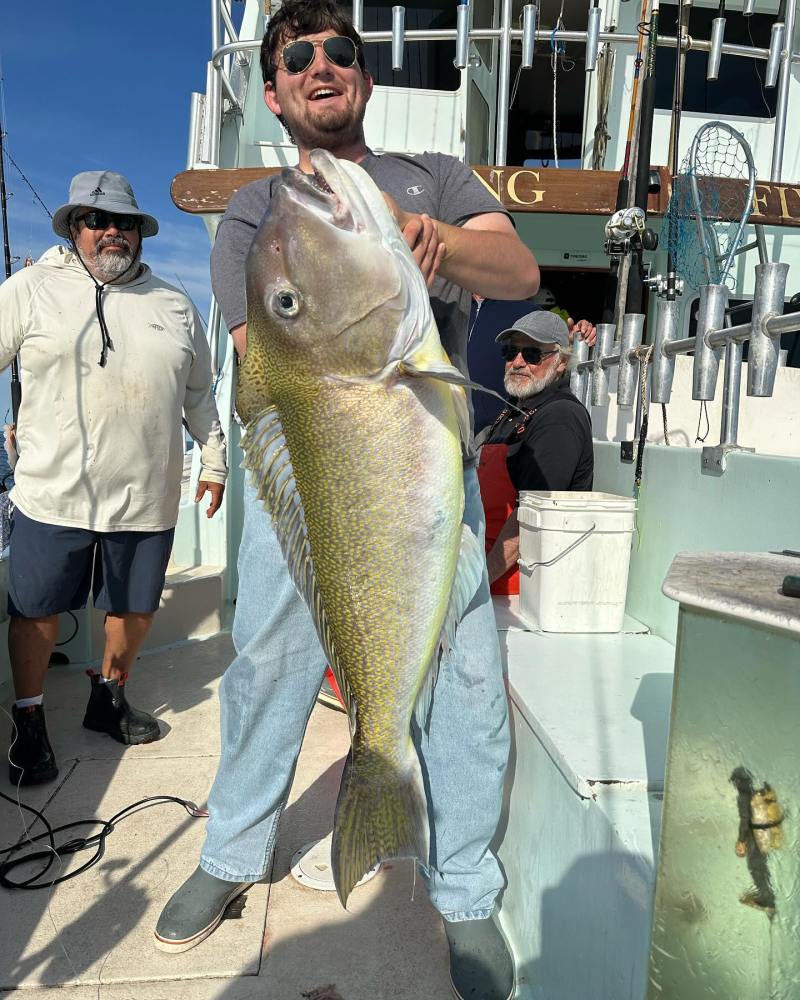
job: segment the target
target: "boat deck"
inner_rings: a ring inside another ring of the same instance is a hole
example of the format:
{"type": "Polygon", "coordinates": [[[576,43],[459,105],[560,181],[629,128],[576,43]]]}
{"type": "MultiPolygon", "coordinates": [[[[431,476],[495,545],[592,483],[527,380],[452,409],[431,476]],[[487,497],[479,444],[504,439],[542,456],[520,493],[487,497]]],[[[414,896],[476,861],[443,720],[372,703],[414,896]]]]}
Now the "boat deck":
{"type": "MultiPolygon", "coordinates": [[[[0,936],[0,994],[83,1000],[353,1000],[433,1000],[450,997],[446,943],[440,922],[409,862],[384,866],[375,878],[354,892],[346,913],[334,893],[305,888],[288,873],[293,852],[329,833],[348,736],[344,714],[320,705],[314,710],[279,835],[271,878],[248,892],[241,915],[227,920],[200,947],[176,956],[156,951],[152,933],[163,904],[197,864],[206,820],[192,818],[177,804],[158,805],[125,818],[108,839],[106,852],[95,867],[50,891],[0,890],[3,932],[0,936]]],[[[217,686],[233,651],[229,635],[142,655],[129,682],[131,702],[156,713],[166,736],[149,746],[127,748],[80,726],[89,686],[81,667],[53,667],[47,685],[48,727],[61,769],[57,781],[22,791],[21,800],[43,811],[53,826],[90,817],[108,818],[129,804],[148,795],[175,795],[205,804],[219,753],[217,686]]],[[[0,799],[0,846],[25,841],[25,822],[32,836],[42,831],[38,820],[0,799]]],[[[85,853],[64,860],[62,872],[73,870],[89,856],[85,853]]],[[[0,790],[14,796],[3,765],[0,790]]],[[[10,877],[20,880],[33,872],[20,867],[10,877]]],[[[57,835],[57,844],[76,834],[57,835]]]]}

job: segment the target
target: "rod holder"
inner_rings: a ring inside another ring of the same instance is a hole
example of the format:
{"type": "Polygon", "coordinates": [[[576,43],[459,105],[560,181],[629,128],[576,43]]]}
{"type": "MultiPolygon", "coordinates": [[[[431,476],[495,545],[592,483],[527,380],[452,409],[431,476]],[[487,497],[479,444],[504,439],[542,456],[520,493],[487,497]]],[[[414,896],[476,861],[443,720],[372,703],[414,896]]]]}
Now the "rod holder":
{"type": "Polygon", "coordinates": [[[457,7],[457,20],[456,55],[454,61],[454,66],[460,70],[464,70],[468,66],[469,32],[470,10],[468,2],[460,3],[457,7]]]}
{"type": "Polygon", "coordinates": [[[718,17],[712,20],[712,29],[710,43],[710,48],[707,66],[707,81],[714,81],[718,79],[722,50],[726,20],[724,17],[718,17]]]}
{"type": "Polygon", "coordinates": [[[609,402],[608,376],[608,368],[603,366],[603,359],[612,355],[616,325],[609,323],[602,323],[597,325],[597,337],[593,359],[591,401],[593,406],[600,406],[605,405],[609,402]]]}
{"type": "Polygon", "coordinates": [[[392,62],[392,68],[394,72],[402,71],[404,58],[405,6],[392,6],[392,40],[391,44],[392,62]]]}
{"type": "Polygon", "coordinates": [[[756,283],[754,293],[748,361],[748,396],[763,397],[772,396],[776,371],[778,366],[780,339],[769,336],[765,330],[765,322],[770,316],[783,314],[786,283],[789,265],[780,261],[756,265],[756,283]]]}
{"type": "Polygon", "coordinates": [[[576,366],[588,360],[589,354],[589,347],[585,340],[576,338],[573,347],[573,352],[571,360],[572,369],[570,373],[570,390],[582,403],[585,400],[588,381],[588,370],[578,370],[576,366]]]}
{"type": "Polygon", "coordinates": [[[744,0],[743,10],[742,12],[744,16],[751,16],[755,10],[756,0],[744,0]]]}
{"type": "Polygon", "coordinates": [[[674,357],[667,356],[664,352],[665,345],[678,339],[679,301],[675,299],[662,299],[659,304],[651,369],[651,403],[666,404],[670,402],[675,363],[674,357]]]}
{"type": "Polygon", "coordinates": [[[785,26],[784,22],[776,22],[772,24],[770,42],[765,74],[765,87],[771,88],[776,86],[780,69],[782,55],[784,46],[785,26]]]}
{"type": "Polygon", "coordinates": [[[522,56],[521,67],[527,69],[532,68],[535,45],[535,36],[537,21],[538,9],[536,4],[525,4],[523,8],[522,39],[522,56]]]}
{"type": "Polygon", "coordinates": [[[594,5],[589,8],[588,17],[585,60],[585,68],[587,72],[593,72],[596,68],[602,11],[599,5],[594,5]]]}
{"type": "Polygon", "coordinates": [[[644,314],[638,313],[631,313],[623,316],[620,346],[620,354],[617,389],[617,405],[621,407],[631,407],[636,398],[637,378],[639,374],[640,362],[630,360],[629,353],[641,345],[643,338],[645,318],[644,314]]]}
{"type": "Polygon", "coordinates": [[[701,401],[713,401],[715,394],[722,348],[711,347],[706,340],[707,334],[723,327],[728,299],[728,287],[721,284],[702,285],[700,289],[700,299],[695,340],[693,376],[693,399],[701,401]]]}

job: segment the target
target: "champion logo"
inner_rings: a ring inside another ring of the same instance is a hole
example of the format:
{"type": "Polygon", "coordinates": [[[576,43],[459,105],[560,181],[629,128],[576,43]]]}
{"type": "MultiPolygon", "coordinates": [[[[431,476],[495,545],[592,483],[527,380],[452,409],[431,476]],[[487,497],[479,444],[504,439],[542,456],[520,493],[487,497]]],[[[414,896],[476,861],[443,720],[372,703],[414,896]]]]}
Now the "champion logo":
{"type": "Polygon", "coordinates": [[[148,323],[149,327],[155,330],[163,332],[165,328],[162,326],[156,323],[148,323]]]}
{"type": "Polygon", "coordinates": [[[425,192],[425,190],[422,186],[416,185],[407,189],[407,194],[413,196],[417,196],[425,192]]]}
{"type": "Polygon", "coordinates": [[[105,192],[99,187],[97,187],[91,192],[91,196],[105,196],[105,192]]]}

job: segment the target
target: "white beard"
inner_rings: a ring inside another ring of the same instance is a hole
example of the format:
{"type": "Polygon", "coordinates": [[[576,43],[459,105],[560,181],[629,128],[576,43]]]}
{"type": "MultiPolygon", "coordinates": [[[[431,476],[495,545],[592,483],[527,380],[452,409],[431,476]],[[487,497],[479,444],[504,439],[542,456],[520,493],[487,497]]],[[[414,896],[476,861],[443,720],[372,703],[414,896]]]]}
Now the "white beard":
{"type": "Polygon", "coordinates": [[[132,279],[136,275],[138,268],[132,266],[138,257],[139,251],[134,252],[128,249],[113,253],[103,253],[102,247],[97,246],[90,259],[86,261],[87,266],[95,278],[103,283],[112,281],[124,274],[124,282],[132,279]]]}
{"type": "Polygon", "coordinates": [[[509,395],[520,400],[524,400],[536,395],[553,383],[559,376],[557,366],[543,376],[515,376],[512,370],[507,371],[504,378],[504,388],[509,395]]]}

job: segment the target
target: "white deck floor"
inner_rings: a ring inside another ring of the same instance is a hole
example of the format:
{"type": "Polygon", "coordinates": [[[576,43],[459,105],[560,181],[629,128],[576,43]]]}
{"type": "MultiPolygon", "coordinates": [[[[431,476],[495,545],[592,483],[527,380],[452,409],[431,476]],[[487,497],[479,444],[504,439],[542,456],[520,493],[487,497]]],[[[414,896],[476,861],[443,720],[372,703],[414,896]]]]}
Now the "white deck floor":
{"type": "MultiPolygon", "coordinates": [[[[0,995],[69,1000],[386,1000],[437,1000],[450,997],[446,944],[439,919],[409,863],[383,868],[375,879],[352,894],[349,912],[343,911],[335,895],[301,887],[288,875],[289,859],[298,848],[329,833],[342,762],[349,741],[343,714],[321,706],[314,711],[281,827],[271,881],[250,890],[240,919],[227,919],[203,945],[182,955],[170,956],[155,950],[152,931],[164,903],[197,863],[206,821],[191,818],[175,804],[160,805],[125,819],[108,839],[106,854],[94,868],[51,891],[0,891],[0,995]]],[[[105,736],[83,730],[81,722],[89,687],[81,668],[56,666],[49,674],[46,698],[49,730],[61,769],[56,782],[22,791],[22,800],[44,810],[52,825],[95,816],[104,818],[147,794],[175,794],[204,804],[216,767],[218,751],[217,685],[233,650],[228,635],[143,656],[132,673],[128,694],[133,703],[156,713],[167,735],[149,747],[125,748],[105,736]]],[[[24,823],[16,808],[0,799],[0,848],[24,838],[24,823]]],[[[5,763],[0,774],[0,790],[10,793],[5,763]]],[[[64,864],[65,872],[88,856],[80,854],[64,864]]],[[[74,834],[58,835],[57,843],[74,834]]]]}

